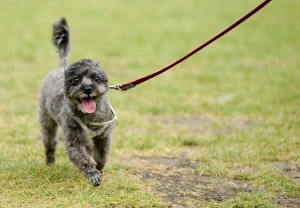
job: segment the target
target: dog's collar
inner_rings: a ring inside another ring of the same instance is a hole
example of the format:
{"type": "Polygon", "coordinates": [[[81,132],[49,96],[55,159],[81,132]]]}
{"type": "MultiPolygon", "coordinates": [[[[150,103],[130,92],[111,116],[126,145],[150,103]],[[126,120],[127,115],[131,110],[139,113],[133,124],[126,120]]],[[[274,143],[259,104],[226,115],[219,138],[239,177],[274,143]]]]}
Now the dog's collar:
{"type": "Polygon", "coordinates": [[[85,132],[87,133],[89,139],[90,138],[91,138],[101,134],[104,130],[106,128],[112,123],[116,120],[117,120],[117,116],[115,112],[115,111],[111,105],[110,104],[110,108],[113,114],[114,114],[114,118],[112,120],[104,122],[93,122],[89,123],[89,125],[102,126],[104,126],[103,127],[95,131],[94,131],[87,127],[88,126],[84,124],[81,119],[76,116],[73,116],[74,120],[78,122],[85,132]]]}
{"type": "Polygon", "coordinates": [[[117,116],[115,112],[115,111],[111,105],[110,104],[110,108],[113,114],[114,114],[114,118],[112,120],[105,122],[90,122],[90,125],[94,125],[98,126],[103,125],[108,125],[116,120],[117,120],[117,116]]]}

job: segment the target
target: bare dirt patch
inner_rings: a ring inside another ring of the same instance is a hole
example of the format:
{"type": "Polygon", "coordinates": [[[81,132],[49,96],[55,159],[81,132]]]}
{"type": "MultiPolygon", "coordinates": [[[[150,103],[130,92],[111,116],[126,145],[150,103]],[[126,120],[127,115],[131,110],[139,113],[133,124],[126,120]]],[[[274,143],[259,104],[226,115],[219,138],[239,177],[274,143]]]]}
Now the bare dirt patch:
{"type": "Polygon", "coordinates": [[[154,182],[152,188],[151,186],[152,191],[159,193],[163,196],[163,200],[167,203],[169,207],[186,207],[199,205],[201,201],[215,201],[220,202],[231,198],[236,194],[240,192],[250,192],[256,189],[254,185],[248,182],[226,178],[217,178],[195,174],[193,170],[196,168],[198,164],[191,162],[184,158],[170,157],[153,157],[131,156],[123,159],[123,161],[136,167],[140,167],[141,171],[134,173],[137,176],[143,180],[149,180],[154,182]]]}
{"type": "MultiPolygon", "coordinates": [[[[256,186],[248,181],[238,180],[227,178],[219,178],[195,174],[195,169],[201,165],[187,160],[184,156],[180,157],[155,157],[133,156],[128,156],[121,159],[126,163],[140,169],[134,174],[142,180],[152,181],[151,190],[158,193],[163,196],[163,200],[168,204],[168,207],[196,207],[203,201],[210,201],[221,202],[229,199],[240,193],[249,193],[256,190],[256,186]]],[[[197,116],[161,117],[153,117],[147,118],[148,122],[162,124],[168,126],[175,127],[188,133],[201,135],[210,134],[230,134],[237,130],[242,130],[247,129],[259,124],[259,122],[250,120],[243,118],[219,118],[203,115],[205,116],[197,116]]],[[[300,174],[300,162],[276,162],[269,165],[276,168],[293,180],[299,180],[300,174]]],[[[285,195],[276,197],[273,202],[278,205],[284,207],[289,207],[293,208],[300,207],[300,198],[285,195]]]]}
{"type": "MultiPolygon", "coordinates": [[[[242,192],[249,193],[256,190],[256,186],[248,181],[236,180],[228,178],[219,178],[195,174],[195,170],[200,164],[187,160],[184,156],[180,157],[155,157],[133,156],[128,156],[121,158],[124,162],[139,169],[140,170],[132,173],[141,179],[141,180],[150,181],[152,185],[150,189],[163,197],[163,201],[170,207],[194,207],[200,206],[201,201],[210,201],[221,202],[229,199],[242,192]]],[[[277,168],[293,180],[299,180],[300,162],[294,162],[292,163],[284,162],[271,163],[272,166],[277,168]]],[[[274,203],[282,207],[296,208],[300,207],[300,197],[284,196],[279,196],[274,199],[274,203]]]]}
{"type": "MultiPolygon", "coordinates": [[[[299,181],[300,179],[300,162],[275,162],[269,164],[274,167],[283,173],[290,178],[295,181],[299,181]]],[[[285,196],[280,196],[275,199],[276,204],[277,204],[284,207],[295,208],[299,208],[300,206],[300,197],[295,197],[289,196],[283,195],[285,196]]]]}
{"type": "Polygon", "coordinates": [[[295,208],[299,208],[300,206],[300,198],[298,197],[282,196],[278,197],[277,196],[276,203],[276,204],[282,206],[280,207],[295,208]]]}
{"type": "Polygon", "coordinates": [[[300,162],[275,162],[271,164],[273,166],[282,172],[287,176],[293,179],[294,180],[300,180],[300,162]]]}

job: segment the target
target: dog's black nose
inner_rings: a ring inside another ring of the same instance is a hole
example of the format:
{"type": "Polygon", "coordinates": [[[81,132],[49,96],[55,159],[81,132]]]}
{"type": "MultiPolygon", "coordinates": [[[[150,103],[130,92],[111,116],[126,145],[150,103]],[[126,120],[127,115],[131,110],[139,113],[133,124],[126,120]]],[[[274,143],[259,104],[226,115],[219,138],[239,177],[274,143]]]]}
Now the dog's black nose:
{"type": "Polygon", "coordinates": [[[92,87],[88,86],[86,86],[86,88],[85,86],[83,90],[85,94],[91,94],[92,92],[92,87]]]}

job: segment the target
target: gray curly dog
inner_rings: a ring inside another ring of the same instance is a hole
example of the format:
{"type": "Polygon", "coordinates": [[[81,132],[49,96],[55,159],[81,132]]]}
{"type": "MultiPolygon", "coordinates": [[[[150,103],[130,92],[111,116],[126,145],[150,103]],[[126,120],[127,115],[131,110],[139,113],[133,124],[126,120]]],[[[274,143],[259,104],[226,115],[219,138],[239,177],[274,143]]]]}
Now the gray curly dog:
{"type": "Polygon", "coordinates": [[[67,66],[68,61],[71,49],[71,43],[69,35],[69,28],[65,18],[61,18],[53,24],[53,35],[52,42],[58,51],[60,60],[59,67],[48,74],[44,81],[39,97],[39,119],[46,157],[46,164],[51,166],[55,161],[55,156],[58,140],[58,126],[62,128],[65,138],[64,143],[69,159],[80,171],[88,180],[93,186],[99,186],[101,182],[100,176],[107,160],[111,142],[111,136],[115,120],[117,119],[116,115],[108,100],[107,93],[109,88],[108,83],[108,77],[102,68],[100,68],[99,63],[89,59],[82,59],[67,66]]]}

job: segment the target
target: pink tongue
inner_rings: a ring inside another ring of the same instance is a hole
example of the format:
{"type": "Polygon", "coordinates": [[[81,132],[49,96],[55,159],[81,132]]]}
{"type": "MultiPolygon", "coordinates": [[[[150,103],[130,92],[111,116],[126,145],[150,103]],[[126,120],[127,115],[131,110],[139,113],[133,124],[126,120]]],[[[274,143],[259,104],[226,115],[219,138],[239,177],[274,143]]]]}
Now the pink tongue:
{"type": "Polygon", "coordinates": [[[91,113],[95,112],[96,108],[96,106],[95,102],[93,98],[83,98],[82,101],[82,106],[85,112],[87,113],[91,113]]]}

